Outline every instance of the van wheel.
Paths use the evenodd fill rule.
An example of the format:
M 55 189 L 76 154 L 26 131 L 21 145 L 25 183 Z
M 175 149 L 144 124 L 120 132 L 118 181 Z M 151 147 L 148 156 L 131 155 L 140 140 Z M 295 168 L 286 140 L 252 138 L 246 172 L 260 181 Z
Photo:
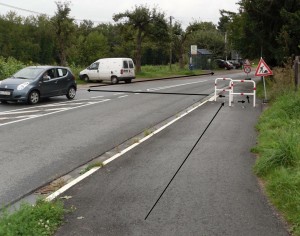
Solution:
M 117 77 L 113 76 L 111 79 L 111 84 L 115 84 L 119 83 L 119 81 Z
M 90 81 L 88 75 L 85 75 L 83 78 L 83 79 L 85 82 L 89 82 Z
M 127 79 L 126 78 L 125 83 L 131 83 L 133 81 L 131 79 Z

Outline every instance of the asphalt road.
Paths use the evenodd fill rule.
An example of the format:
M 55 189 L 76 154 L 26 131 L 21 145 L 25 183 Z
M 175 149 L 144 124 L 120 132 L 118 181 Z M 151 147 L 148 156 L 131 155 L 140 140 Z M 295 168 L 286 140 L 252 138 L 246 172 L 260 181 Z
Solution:
M 203 96 L 193 96 L 146 94 L 139 94 L 138 90 L 151 91 L 195 93 L 208 94 L 214 91 L 214 79 L 219 76 L 203 76 L 198 77 L 142 83 L 124 84 L 113 86 L 101 87 L 101 89 L 138 91 L 137 94 L 126 94 L 115 92 L 89 92 L 85 89 L 79 89 L 75 101 L 67 101 L 65 97 L 50 98 L 35 106 L 30 106 L 22 104 L 0 104 L 0 171 L 1 175 L 0 182 L 0 204 L 4 205 L 14 202 L 44 185 L 98 156 L 110 150 L 139 133 L 178 113 L 198 101 L 207 98 Z M 232 75 L 226 75 L 235 78 L 245 77 L 243 72 Z
M 233 107 L 225 106 L 221 108 L 221 101 L 207 103 L 173 124 L 127 153 L 100 169 L 91 176 L 73 187 L 62 195 L 70 197 L 65 203 L 66 208 L 76 209 L 66 216 L 65 223 L 59 230 L 56 235 L 73 235 L 110 235 L 114 236 L 135 235 L 223 235 L 266 236 L 289 235 L 287 231 L 272 209 L 261 191 L 257 180 L 252 171 L 252 167 L 255 161 L 255 156 L 250 152 L 250 148 L 256 144 L 256 133 L 254 127 L 261 110 L 261 106 L 253 107 L 251 103 L 234 103 Z M 200 141 L 177 174 L 148 217 L 145 219 L 150 210 L 182 163 L 200 136 Z

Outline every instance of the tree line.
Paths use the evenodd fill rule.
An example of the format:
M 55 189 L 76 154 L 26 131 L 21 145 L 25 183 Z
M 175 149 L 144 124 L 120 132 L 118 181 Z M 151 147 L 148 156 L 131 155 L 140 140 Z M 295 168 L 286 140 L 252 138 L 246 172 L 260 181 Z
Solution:
M 99 58 L 108 57 L 130 57 L 135 59 L 137 71 L 141 71 L 141 66 L 146 64 L 157 65 L 172 63 L 178 63 L 182 68 L 188 61 L 188 54 L 190 50 L 190 45 L 196 45 L 200 48 L 205 48 L 212 52 L 216 58 L 230 58 L 230 51 L 234 49 L 240 52 L 243 57 L 251 59 L 263 56 L 273 65 L 280 65 L 295 53 L 299 55 L 300 29 L 300 0 L 242 0 L 237 3 L 240 7 L 237 13 L 221 10 L 219 24 L 215 25 L 211 22 L 203 22 L 195 21 L 190 23 L 184 30 L 180 22 L 174 21 L 163 12 L 155 8 L 151 8 L 146 5 L 135 6 L 133 10 L 114 14 L 112 18 L 115 23 L 95 25 L 92 21 L 87 20 L 77 23 L 70 15 L 71 10 L 69 2 L 56 2 L 57 9 L 53 17 L 45 15 L 22 17 L 13 12 L 0 16 L 0 56 L 7 58 L 12 57 L 25 63 L 52 64 L 86 66 Z M 229 36 L 225 44 L 225 35 Z

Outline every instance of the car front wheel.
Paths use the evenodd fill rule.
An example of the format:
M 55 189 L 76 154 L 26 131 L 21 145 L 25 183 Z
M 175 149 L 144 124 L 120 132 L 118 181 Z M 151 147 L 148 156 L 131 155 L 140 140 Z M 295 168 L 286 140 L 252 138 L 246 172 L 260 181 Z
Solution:
M 38 91 L 34 90 L 35 91 L 31 91 L 28 96 L 28 104 L 36 104 L 38 103 L 40 99 L 40 95 Z
M 74 87 L 70 87 L 67 92 L 66 97 L 71 100 L 72 99 L 74 99 L 76 95 L 76 89 Z

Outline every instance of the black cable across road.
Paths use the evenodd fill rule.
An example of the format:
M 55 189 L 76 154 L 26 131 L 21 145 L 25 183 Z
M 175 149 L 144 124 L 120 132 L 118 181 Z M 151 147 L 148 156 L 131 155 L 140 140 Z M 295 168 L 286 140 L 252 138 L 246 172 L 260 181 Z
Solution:
M 169 186 L 179 171 L 195 148 L 211 124 L 221 109 L 224 105 L 224 103 L 222 103 L 220 107 L 205 129 L 192 148 L 180 166 L 177 170 L 176 172 L 171 179 L 163 191 L 160 195 L 156 202 L 154 204 L 151 209 L 146 216 L 145 219 L 146 220 L 159 201 L 163 195 L 166 191 Z
M 190 93 L 172 93 L 162 92 L 146 91 L 127 91 L 111 90 L 97 90 L 89 89 L 86 91 L 91 92 L 107 92 L 124 93 L 133 93 L 137 94 L 135 93 L 148 94 L 158 94 L 175 95 L 186 95 L 203 96 L 208 96 L 211 94 L 202 94 L 194 93 L 196 94 Z

